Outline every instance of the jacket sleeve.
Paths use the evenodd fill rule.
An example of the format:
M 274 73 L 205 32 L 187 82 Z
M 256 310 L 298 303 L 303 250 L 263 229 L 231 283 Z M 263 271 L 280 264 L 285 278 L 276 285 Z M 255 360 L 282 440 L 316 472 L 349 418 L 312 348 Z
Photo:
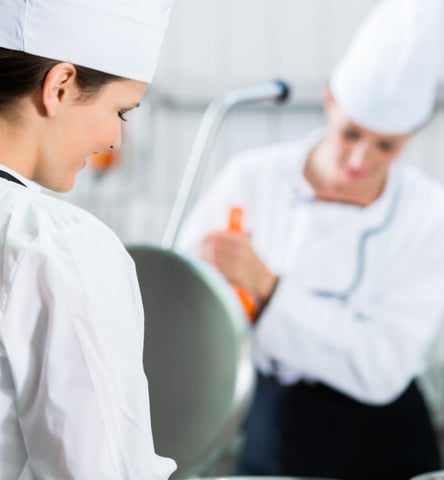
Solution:
M 148 390 L 142 362 L 144 317 L 134 266 L 123 247 L 110 231 L 94 221 L 88 224 L 67 228 L 56 237 L 40 239 L 28 248 L 19 261 L 9 291 L 2 331 L 16 390 L 16 404 L 21 429 L 28 454 L 28 464 L 36 478 L 76 480 L 106 479 L 113 480 L 166 480 L 175 468 L 172 460 L 155 455 L 151 431 Z
M 438 227 L 410 249 L 408 255 L 396 264 L 400 267 L 395 271 L 386 271 L 386 277 L 379 280 L 384 283 L 383 294 L 373 297 L 368 294 L 365 302 L 358 295 L 345 302 L 338 299 L 320 297 L 300 285 L 297 275 L 282 277 L 271 301 L 261 317 L 255 335 L 260 348 L 266 355 L 311 377 L 321 381 L 363 402 L 374 404 L 384 404 L 396 398 L 414 377 L 423 371 L 427 352 L 440 326 L 444 303 L 444 251 L 442 247 L 444 239 L 444 229 Z

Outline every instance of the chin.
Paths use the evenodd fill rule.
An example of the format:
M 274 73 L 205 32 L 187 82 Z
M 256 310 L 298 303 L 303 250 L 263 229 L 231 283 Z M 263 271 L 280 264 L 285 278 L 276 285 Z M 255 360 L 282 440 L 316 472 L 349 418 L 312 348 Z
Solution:
M 65 183 L 59 186 L 55 189 L 54 190 L 59 193 L 66 193 L 72 190 L 75 183 L 73 178 L 72 181 L 68 182 Z
M 37 181 L 41 186 L 47 189 L 57 193 L 66 193 L 73 189 L 75 177 L 67 179 L 51 179 L 44 181 Z

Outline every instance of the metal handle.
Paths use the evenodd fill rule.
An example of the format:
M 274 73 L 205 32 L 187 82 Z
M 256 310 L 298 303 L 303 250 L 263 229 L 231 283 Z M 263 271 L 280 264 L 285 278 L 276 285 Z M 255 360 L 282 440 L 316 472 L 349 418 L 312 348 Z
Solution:
M 228 92 L 212 101 L 204 114 L 200 124 L 187 166 L 168 220 L 161 244 L 163 248 L 170 249 L 174 247 L 184 216 L 190 201 L 201 179 L 202 167 L 206 164 L 217 133 L 228 111 L 237 105 L 254 103 L 270 100 L 278 102 L 284 102 L 289 98 L 291 89 L 285 82 L 278 80 L 266 84 Z

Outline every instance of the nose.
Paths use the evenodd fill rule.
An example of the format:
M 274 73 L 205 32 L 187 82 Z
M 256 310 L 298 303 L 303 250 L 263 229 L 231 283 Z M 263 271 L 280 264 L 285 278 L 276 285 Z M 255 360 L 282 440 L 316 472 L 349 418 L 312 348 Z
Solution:
M 347 163 L 349 167 L 356 169 L 360 169 L 365 165 L 366 161 L 369 156 L 371 152 L 370 145 L 364 141 L 360 141 L 354 146 L 351 152 Z
M 116 130 L 115 134 L 112 138 L 112 140 L 110 144 L 110 148 L 113 149 L 118 149 L 121 147 L 122 141 L 122 127 L 123 126 L 119 125 Z

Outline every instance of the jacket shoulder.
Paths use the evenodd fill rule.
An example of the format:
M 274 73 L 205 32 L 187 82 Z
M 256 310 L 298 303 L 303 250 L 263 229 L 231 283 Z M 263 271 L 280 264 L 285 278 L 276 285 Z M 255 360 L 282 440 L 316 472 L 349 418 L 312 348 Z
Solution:
M 407 165 L 403 167 L 403 183 L 397 225 L 405 238 L 425 239 L 436 238 L 441 243 L 444 236 L 444 186 L 415 166 Z
M 423 215 L 431 214 L 440 217 L 444 220 L 444 186 L 435 179 L 425 173 L 415 166 L 409 165 L 404 167 L 405 183 L 404 196 L 417 206 L 418 210 L 421 210 Z
M 16 258 L 20 256 L 20 252 L 28 248 L 32 245 L 37 246 L 51 245 L 58 241 L 63 241 L 63 237 L 69 235 L 72 231 L 83 229 L 87 235 L 113 238 L 115 235 L 109 228 L 88 212 L 78 207 L 57 198 L 39 192 L 18 190 L 18 188 L 0 190 L 0 240 L 3 250 L 3 262 L 5 257 Z

